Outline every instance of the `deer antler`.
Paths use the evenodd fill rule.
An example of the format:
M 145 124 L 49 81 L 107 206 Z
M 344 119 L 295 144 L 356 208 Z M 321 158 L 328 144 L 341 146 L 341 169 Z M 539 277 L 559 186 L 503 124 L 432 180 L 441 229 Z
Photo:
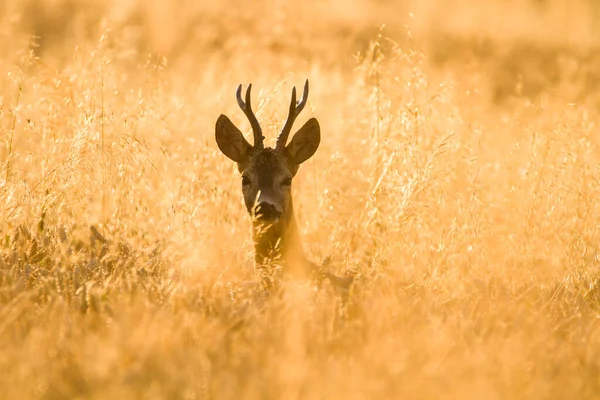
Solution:
M 309 83 L 307 78 L 305 83 L 302 96 L 300 100 L 296 103 L 296 88 L 294 87 L 292 91 L 292 96 L 289 111 L 288 117 L 277 139 L 275 150 L 282 151 L 285 146 L 291 130 L 293 124 L 297 116 L 298 116 L 305 106 L 307 101 L 309 90 Z
M 264 149 L 262 130 L 256 117 L 251 107 L 251 90 L 252 84 L 249 84 L 245 94 L 245 103 L 242 99 L 241 95 L 242 85 L 240 84 L 236 91 L 236 96 L 238 104 L 248 119 L 251 125 L 253 133 L 254 139 L 254 149 Z

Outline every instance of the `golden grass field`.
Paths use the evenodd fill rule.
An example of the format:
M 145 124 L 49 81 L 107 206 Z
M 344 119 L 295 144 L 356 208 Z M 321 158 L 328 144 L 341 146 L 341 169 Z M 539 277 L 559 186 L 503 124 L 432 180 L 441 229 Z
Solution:
M 9 0 L 0 3 L 0 223 L 0 399 L 580 399 L 600 397 L 600 55 L 600 6 L 592 0 L 482 1 L 420 0 L 193 1 Z M 234 98 L 236 85 L 253 83 L 255 105 L 270 146 L 285 119 L 292 86 L 301 87 L 307 77 L 311 85 L 310 101 L 295 128 L 314 115 L 321 123 L 322 141 L 315 157 L 302 166 L 294 182 L 295 207 L 307 256 L 318 264 L 330 256 L 333 272 L 353 271 L 358 277 L 348 304 L 343 304 L 330 285 L 292 279 L 266 300 L 242 288 L 254 277 L 250 219 L 241 202 L 240 177 L 233 163 L 220 153 L 213 138 L 216 118 L 224 112 L 248 134 L 249 126 Z

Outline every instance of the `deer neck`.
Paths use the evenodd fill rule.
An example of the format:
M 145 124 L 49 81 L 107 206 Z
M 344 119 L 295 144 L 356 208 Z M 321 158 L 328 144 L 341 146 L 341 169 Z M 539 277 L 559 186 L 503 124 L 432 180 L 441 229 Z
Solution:
M 296 220 L 292 201 L 285 214 L 276 222 L 268 226 L 257 223 L 253 223 L 253 238 L 255 250 L 255 263 L 258 265 L 279 264 L 287 269 L 290 265 L 296 261 L 304 261 L 304 256 L 300 236 Z

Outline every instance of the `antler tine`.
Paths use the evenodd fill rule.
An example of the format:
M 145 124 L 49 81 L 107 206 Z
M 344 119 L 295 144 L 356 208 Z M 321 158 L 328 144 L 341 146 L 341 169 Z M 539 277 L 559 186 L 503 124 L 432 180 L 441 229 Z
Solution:
M 292 96 L 290 104 L 288 117 L 277 139 L 276 146 L 275 150 L 281 151 L 285 146 L 291 130 L 293 124 L 296 118 L 300 113 L 306 105 L 309 91 L 309 83 L 307 78 L 305 83 L 302 96 L 298 102 L 296 102 L 296 88 L 294 87 L 292 91 Z
M 242 99 L 241 95 L 242 87 L 241 83 L 236 90 L 236 98 L 239 106 L 242 110 L 248 119 L 251 125 L 253 133 L 254 139 L 254 148 L 258 149 L 262 149 L 264 146 L 263 142 L 264 138 L 262 134 L 262 130 L 256 117 L 251 107 L 251 90 L 252 84 L 249 84 L 245 94 L 245 103 Z

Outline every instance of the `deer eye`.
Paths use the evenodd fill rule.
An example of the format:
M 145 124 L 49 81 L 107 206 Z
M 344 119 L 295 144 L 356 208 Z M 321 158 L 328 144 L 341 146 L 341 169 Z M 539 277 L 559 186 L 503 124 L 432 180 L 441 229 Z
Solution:
M 242 186 L 247 186 L 251 184 L 251 183 L 250 179 L 246 176 L 244 176 L 246 175 L 242 176 Z
M 292 182 L 292 178 L 286 178 L 280 183 L 284 186 L 291 186 Z

